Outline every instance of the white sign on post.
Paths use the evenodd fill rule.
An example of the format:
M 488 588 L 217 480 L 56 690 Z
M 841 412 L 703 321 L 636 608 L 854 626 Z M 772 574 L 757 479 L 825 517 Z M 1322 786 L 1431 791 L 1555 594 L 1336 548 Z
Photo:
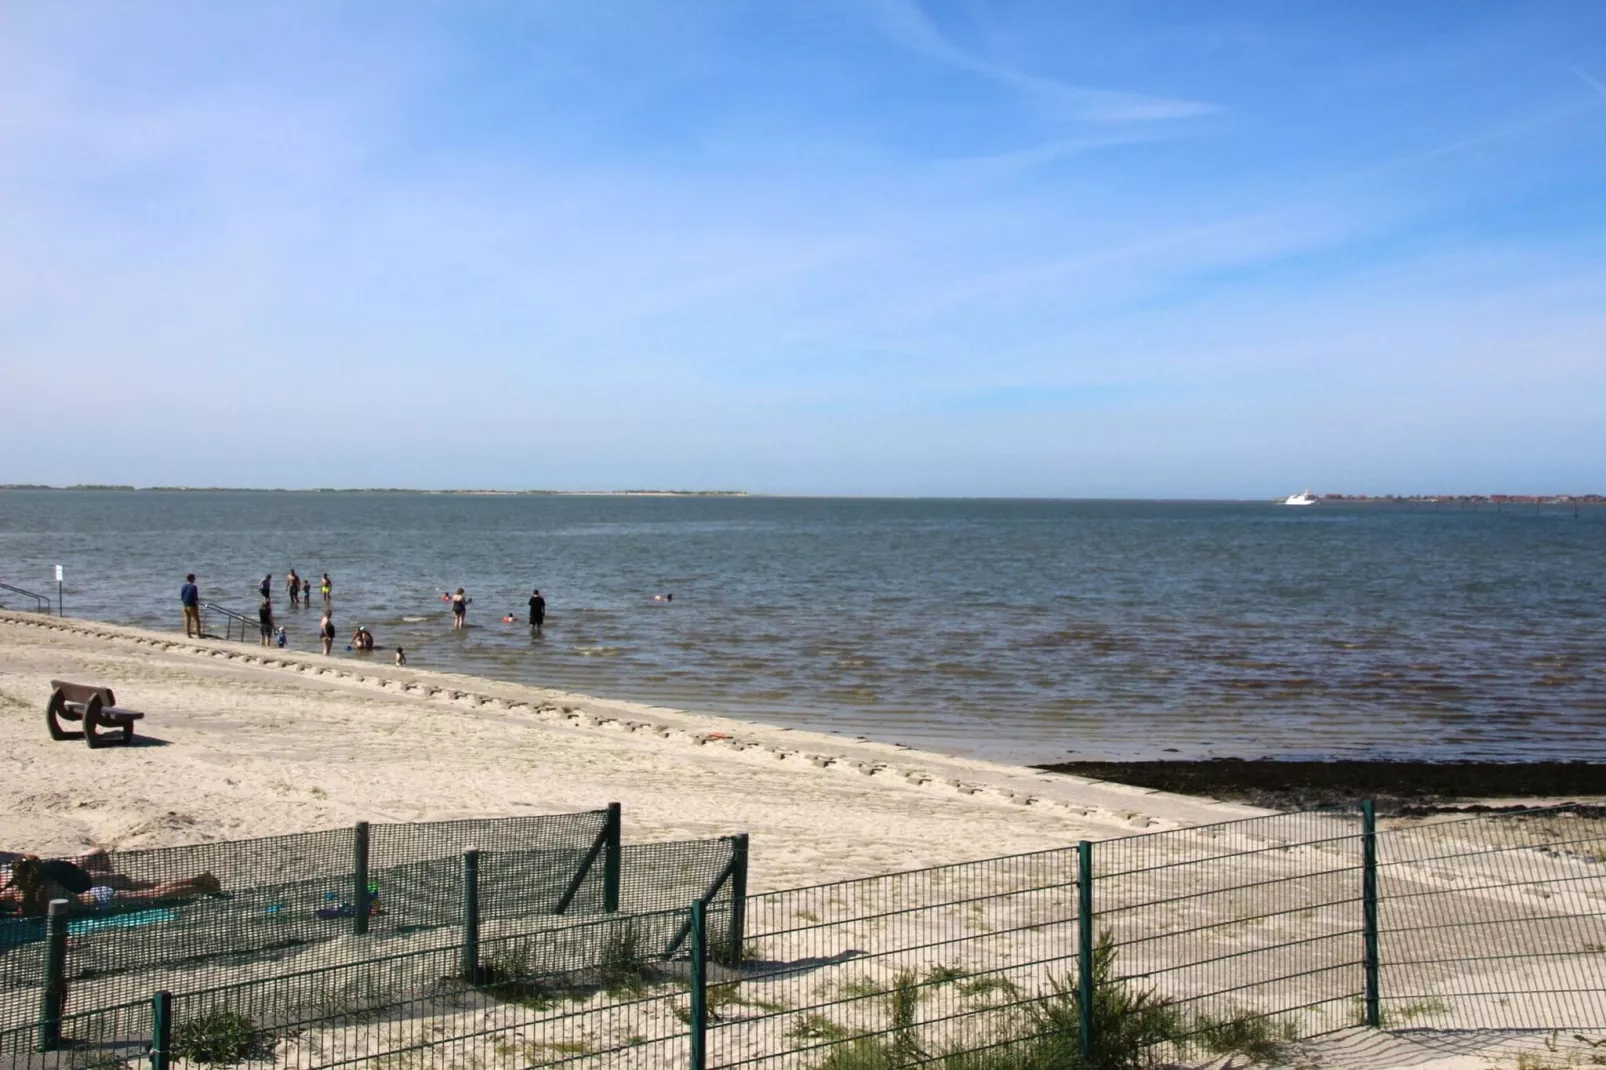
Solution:
M 55 578 L 58 583 L 63 582 L 63 566 L 59 564 L 55 566 Z

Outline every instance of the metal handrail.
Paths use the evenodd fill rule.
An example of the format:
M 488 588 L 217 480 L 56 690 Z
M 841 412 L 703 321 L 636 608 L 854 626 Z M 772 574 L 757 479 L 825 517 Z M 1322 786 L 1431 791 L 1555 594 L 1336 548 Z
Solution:
M 260 619 L 247 616 L 215 603 L 206 602 L 201 605 L 203 610 L 220 614 L 226 619 L 224 639 L 233 640 L 233 627 L 237 622 L 242 630 L 238 641 L 245 642 L 252 631 L 260 629 Z M 205 631 L 203 618 L 203 636 Z
M 42 596 L 30 591 L 4 583 L 0 583 L 0 589 L 35 599 L 36 603 L 36 611 L 48 614 L 50 613 L 50 599 L 46 596 Z

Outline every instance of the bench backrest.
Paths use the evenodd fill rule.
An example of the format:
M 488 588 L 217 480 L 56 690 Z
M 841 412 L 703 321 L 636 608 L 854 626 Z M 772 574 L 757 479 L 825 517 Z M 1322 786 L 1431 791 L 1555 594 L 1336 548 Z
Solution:
M 61 692 L 65 701 L 86 704 L 95 696 L 100 696 L 102 707 L 114 707 L 116 703 L 112 688 L 78 684 L 57 680 L 51 680 L 52 688 Z

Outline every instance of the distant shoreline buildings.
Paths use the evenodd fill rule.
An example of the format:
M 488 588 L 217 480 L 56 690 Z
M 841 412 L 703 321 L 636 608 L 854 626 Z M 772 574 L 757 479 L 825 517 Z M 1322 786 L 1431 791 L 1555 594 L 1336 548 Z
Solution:
M 1484 504 L 1606 504 L 1606 495 L 1596 494 L 1561 494 L 1543 495 L 1521 494 L 1455 495 L 1376 495 L 1329 493 L 1319 496 L 1320 500 L 1365 503 L 1394 503 L 1417 504 L 1441 503 Z

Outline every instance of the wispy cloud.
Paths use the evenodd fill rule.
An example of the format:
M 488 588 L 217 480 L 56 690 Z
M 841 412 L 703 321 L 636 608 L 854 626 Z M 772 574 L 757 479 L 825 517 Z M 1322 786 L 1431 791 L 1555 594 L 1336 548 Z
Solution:
M 1222 108 L 1209 103 L 1146 95 L 1134 92 L 1076 85 L 1026 72 L 990 60 L 972 50 L 963 48 L 945 36 L 916 0 L 877 0 L 874 6 L 876 22 L 893 42 L 913 53 L 1013 88 L 1041 103 L 1063 118 L 1102 123 L 1124 123 L 1186 118 L 1218 113 Z
M 1579 79 L 1604 97 L 1606 97 L 1606 84 L 1597 79 L 1581 69 L 1573 66 L 1572 71 Z

